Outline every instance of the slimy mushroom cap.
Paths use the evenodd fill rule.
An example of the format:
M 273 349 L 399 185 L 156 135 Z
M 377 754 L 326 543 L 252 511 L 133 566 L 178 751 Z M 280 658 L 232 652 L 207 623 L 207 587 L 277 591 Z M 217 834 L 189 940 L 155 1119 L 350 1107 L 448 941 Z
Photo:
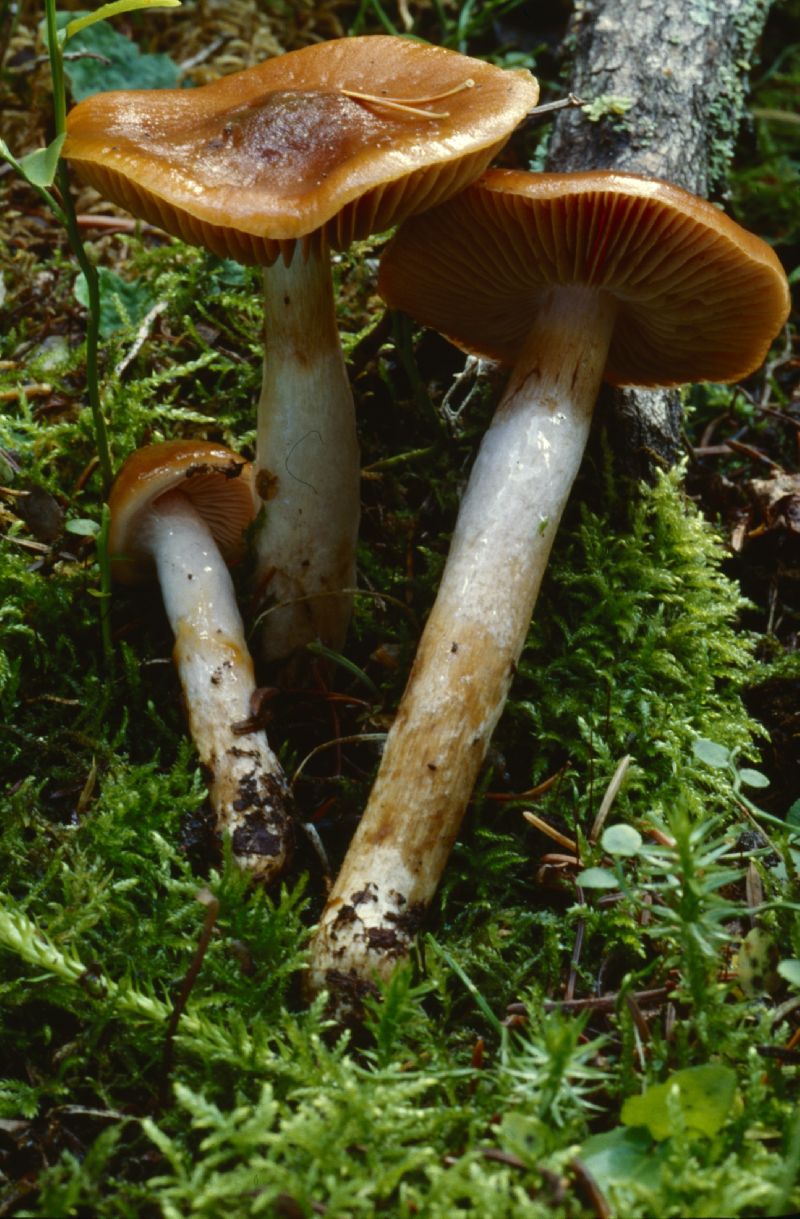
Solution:
M 366 36 L 329 41 L 286 54 L 195 89 L 104 92 L 85 99 L 69 114 L 64 155 L 101 194 L 176 236 L 242 262 L 267 264 L 290 252 L 296 238 L 325 238 L 338 248 L 397 223 L 412 212 L 443 200 L 478 175 L 538 98 L 538 85 L 527 70 L 507 70 L 443 49 L 392 36 Z
M 148 446 L 136 451 L 125 461 L 116 478 L 109 497 L 110 517 L 109 550 L 114 578 L 132 585 L 153 575 L 152 559 L 142 533 L 145 515 L 157 506 L 159 497 L 178 490 L 187 497 L 210 529 L 225 561 L 230 565 L 242 559 L 244 552 L 243 534 L 254 516 L 251 465 L 223 445 L 201 440 L 174 440 Z
M 379 289 L 387 302 L 439 331 L 467 351 L 513 365 L 538 313 L 555 286 L 589 287 L 616 299 L 618 312 L 605 371 L 605 379 L 615 385 L 668 386 L 700 380 L 735 381 L 757 369 L 788 314 L 789 296 L 785 273 L 772 249 L 709 203 L 672 184 L 633 175 L 599 171 L 576 174 L 533 174 L 493 169 L 445 205 L 406 221 L 382 258 Z

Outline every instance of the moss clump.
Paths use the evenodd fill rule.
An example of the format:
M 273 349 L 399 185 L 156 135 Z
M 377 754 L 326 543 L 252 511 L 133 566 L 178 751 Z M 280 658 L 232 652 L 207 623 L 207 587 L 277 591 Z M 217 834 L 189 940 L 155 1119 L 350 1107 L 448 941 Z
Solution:
M 631 755 L 635 764 L 623 797 L 627 816 L 660 815 L 681 795 L 698 815 L 708 799 L 705 789 L 697 789 L 697 768 L 690 748 L 695 737 L 705 736 L 733 748 L 751 750 L 755 724 L 745 711 L 739 694 L 753 673 L 753 639 L 736 628 L 745 602 L 735 584 L 722 571 L 724 551 L 717 535 L 682 492 L 679 472 L 672 471 L 630 497 L 630 488 L 616 487 L 610 475 L 604 480 L 605 502 L 599 511 L 574 501 L 570 520 L 562 531 L 521 663 L 516 691 L 526 691 L 511 704 L 509 716 L 516 729 L 516 749 L 526 748 L 519 729 L 529 726 L 531 786 L 569 762 L 569 770 L 552 804 L 568 810 L 571 821 L 586 830 L 616 765 L 623 754 Z
M 65 243 L 6 174 L 1 187 L 12 227 L 0 258 L 13 324 L 0 335 L 0 512 L 9 537 L 0 557 L 0 734 L 7 781 L 0 794 L 0 1023 L 4 1056 L 0 1082 L 0 1213 L 106 1219 L 361 1217 L 584 1219 L 595 1212 L 574 1157 L 586 1163 L 613 1211 L 632 1216 L 784 1214 L 800 1209 L 796 1062 L 791 1053 L 793 983 L 775 971 L 775 991 L 742 991 L 734 956 L 750 927 L 759 884 L 765 893 L 758 929 L 784 957 L 800 957 L 796 861 L 778 792 L 766 841 L 744 814 L 730 771 L 703 766 L 691 747 L 698 736 L 750 757 L 762 741 L 739 696 L 759 676 L 749 635 L 739 630 L 744 601 L 724 572 L 724 550 L 671 473 L 651 488 L 624 488 L 590 461 L 568 508 L 514 687 L 438 899 L 411 965 L 397 972 L 362 1030 L 343 1033 L 301 995 L 308 934 L 324 896 L 319 864 L 306 852 L 282 893 L 252 892 L 224 854 L 214 868 L 197 841 L 205 793 L 182 717 L 168 629 L 156 592 L 114 593 L 114 665 L 102 653 L 94 533 L 102 505 L 84 384 L 83 321 Z M 321 743 L 383 730 L 398 699 L 438 577 L 466 471 L 497 392 L 489 376 L 456 423 L 440 405 L 458 359 L 442 341 L 382 314 L 373 289 L 379 238 L 343 256 L 335 267 L 367 470 L 357 619 L 346 654 L 368 677 L 339 666 L 335 691 L 280 692 L 270 732 L 290 773 Z M 170 241 L 124 233 L 93 238 L 95 258 L 140 301 L 104 338 L 104 394 L 117 462 L 140 442 L 180 435 L 211 435 L 251 453 L 262 327 L 256 274 Z M 790 50 L 760 85 L 759 149 L 734 183 L 737 202 L 788 246 L 797 230 L 789 199 L 796 173 L 786 120 L 798 59 Z M 296 802 L 335 857 L 365 803 L 375 761 L 375 744 L 346 741 L 303 764 Z M 712 1137 L 672 1119 L 666 1138 L 624 1124 L 625 1100 L 698 1065 L 736 1074 L 735 1101 Z M 422 6 L 419 31 L 472 50 L 495 50 L 497 31 L 529 28 L 513 0 L 489 0 L 451 12 Z M 608 821 L 642 843 L 636 854 L 616 856 L 586 836 L 621 756 L 633 759 Z M 580 844 L 581 864 L 544 876 L 541 856 L 555 847 L 521 818 L 531 807 Z M 41 538 L 19 495 L 30 488 L 54 501 L 79 530 Z M 338 29 L 337 7 L 298 5 L 284 45 Z M 742 99 L 738 84 L 711 171 L 723 172 Z M 253 0 L 237 0 L 222 16 L 253 32 L 264 26 Z M 394 11 L 369 2 L 350 15 L 366 29 L 384 28 Z M 576 886 L 578 866 L 613 875 L 618 892 Z M 706 421 L 733 408 L 730 390 L 706 389 Z M 208 44 L 209 24 L 194 17 L 181 56 Z M 747 54 L 764 0 L 751 0 L 742 16 Z M 138 30 L 174 31 L 174 18 L 145 15 Z M 537 801 L 515 795 L 556 774 L 559 780 Z M 137 330 L 148 302 L 159 302 L 139 348 Z M 569 985 L 589 1014 L 560 1006 Z M 675 846 L 653 843 L 653 825 L 670 834 Z M 771 405 L 790 411 L 789 383 Z M 28 58 L 9 80 L 29 79 Z M 642 989 L 661 997 L 630 1004 Z

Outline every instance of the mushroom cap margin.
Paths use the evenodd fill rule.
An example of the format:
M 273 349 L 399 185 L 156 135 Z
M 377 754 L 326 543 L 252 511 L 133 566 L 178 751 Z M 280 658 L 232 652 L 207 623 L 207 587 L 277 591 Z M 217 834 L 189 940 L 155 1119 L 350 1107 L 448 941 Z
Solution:
M 144 519 L 160 496 L 177 490 L 186 495 L 208 526 L 226 562 L 231 565 L 241 560 L 245 549 L 244 532 L 255 515 L 251 465 L 227 447 L 209 441 L 191 440 L 173 440 L 146 446 L 132 453 L 120 467 L 109 496 L 110 525 L 109 550 L 114 578 L 123 583 L 134 584 L 153 576 L 153 562 L 147 545 L 139 541 Z

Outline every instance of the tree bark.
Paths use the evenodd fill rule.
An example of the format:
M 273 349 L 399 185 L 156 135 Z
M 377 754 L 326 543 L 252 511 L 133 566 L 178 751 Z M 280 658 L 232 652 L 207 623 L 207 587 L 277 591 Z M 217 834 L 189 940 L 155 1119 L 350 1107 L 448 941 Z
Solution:
M 723 192 L 746 102 L 750 61 L 767 16 L 768 0 L 576 0 L 567 38 L 575 46 L 569 89 L 585 100 L 626 99 L 622 107 L 607 101 L 608 113 L 592 122 L 583 110 L 561 110 L 555 120 L 546 162 L 549 172 L 572 172 L 590 169 L 614 169 L 667 179 L 703 197 L 719 197 Z M 682 413 L 679 392 L 628 389 L 609 393 L 611 431 L 624 471 L 638 477 L 650 477 L 656 466 L 673 463 L 679 454 Z

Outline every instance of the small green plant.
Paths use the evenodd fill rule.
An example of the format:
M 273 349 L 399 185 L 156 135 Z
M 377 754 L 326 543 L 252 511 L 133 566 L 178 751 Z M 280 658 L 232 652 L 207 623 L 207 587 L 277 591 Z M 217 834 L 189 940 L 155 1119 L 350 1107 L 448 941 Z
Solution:
M 661 834 L 670 845 L 647 845 L 635 829 L 622 825 L 608 827 L 599 846 L 614 859 L 614 869 L 594 866 L 579 872 L 575 883 L 589 891 L 617 890 L 641 910 L 647 901 L 648 921 L 643 931 L 647 939 L 657 945 L 662 971 L 675 970 L 681 979 L 677 993 L 684 989 L 691 1006 L 691 1018 L 682 1028 L 682 1036 L 687 1037 L 690 1026 L 703 1043 L 712 1042 L 716 1015 L 723 993 L 717 980 L 721 969 L 722 950 L 731 938 L 727 926 L 738 912 L 737 904 L 720 893 L 741 879 L 742 867 L 730 867 L 728 862 L 736 853 L 728 835 L 721 833 L 720 817 L 695 822 L 679 807 L 667 820 Z
M 736 801 L 757 820 L 785 831 L 790 839 L 800 838 L 800 809 L 797 802 L 788 810 L 785 822 L 762 809 L 749 798 L 744 789 L 763 789 L 769 786 L 769 779 L 761 772 L 748 766 L 740 766 L 737 761 L 737 749 L 728 749 L 714 741 L 699 737 L 693 744 L 693 751 L 696 758 L 706 766 L 726 774 L 730 780 L 732 793 Z
M 100 339 L 109 334 L 109 310 L 117 306 L 118 296 L 104 306 L 100 275 L 83 242 L 74 207 L 67 168 L 60 155 L 66 136 L 65 48 L 71 40 L 99 22 L 116 15 L 153 6 L 149 0 L 115 0 L 94 12 L 70 19 L 65 14 L 60 21 L 54 0 L 45 0 L 45 28 L 51 75 L 55 137 L 47 147 L 35 150 L 18 160 L 0 138 L 0 156 L 37 192 L 66 230 L 70 247 L 81 270 L 82 301 L 87 308 L 86 359 L 86 385 L 92 419 L 96 452 L 104 493 L 109 489 L 113 474 L 107 424 L 102 404 L 98 355 Z M 99 574 L 100 624 L 106 667 L 110 670 L 114 662 L 108 611 L 110 592 L 110 573 L 107 555 L 108 515 L 104 507 L 96 534 Z M 157 7 L 179 7 L 181 0 L 158 0 Z M 114 285 L 117 293 L 123 290 L 121 282 Z M 54 184 L 58 189 L 58 195 L 53 193 Z
M 344 1032 L 302 994 L 308 938 L 323 901 L 322 865 L 301 837 L 294 881 L 280 893 L 255 892 L 204 837 L 204 784 L 184 732 L 167 628 L 147 592 L 114 596 L 115 669 L 108 671 L 98 644 L 96 591 L 106 592 L 94 429 L 83 400 L 86 370 L 74 293 L 75 257 L 62 248 L 52 257 L 24 231 L 0 252 L 10 323 L 0 338 L 0 520 L 8 532 L 0 555 L 0 711 L 4 782 L 0 787 L 0 1020 L 3 1044 L 0 1210 L 36 1217 L 88 1215 L 102 1219 L 285 1216 L 578 1219 L 606 1208 L 629 1218 L 787 1215 L 800 1209 L 800 1120 L 796 1110 L 800 916 L 795 908 L 800 814 L 793 798 L 763 814 L 757 756 L 765 735 L 741 700 L 777 640 L 741 629 L 755 618 L 730 575 L 736 561 L 683 492 L 680 471 L 632 488 L 595 452 L 567 511 L 514 687 L 417 954 L 367 1006 L 366 1027 Z M 335 269 L 364 446 L 363 531 L 356 627 L 329 686 L 274 694 L 300 818 L 314 824 L 335 868 L 360 811 L 432 597 L 467 468 L 496 391 L 483 375 L 455 427 L 443 424 L 442 394 L 457 366 L 451 348 L 383 315 L 373 292 L 380 238 L 342 256 Z M 150 439 L 209 435 L 251 452 L 260 324 L 258 273 L 150 233 L 124 233 L 102 238 L 102 400 L 118 458 Z M 735 182 L 735 199 L 785 242 L 795 230 L 788 124 L 755 115 L 759 159 L 771 138 L 777 157 Z M 221 9 L 216 0 L 193 9 L 191 22 L 149 20 L 143 50 L 170 51 L 176 64 L 214 45 L 223 19 L 225 44 L 210 70 L 228 71 L 241 40 L 228 36 L 251 1 Z M 358 7 L 304 7 L 270 4 L 256 18 L 288 49 L 350 20 Z M 477 54 L 497 51 L 491 22 L 505 6 L 441 2 L 447 37 Z M 756 391 L 697 387 L 697 434 L 720 413 L 778 428 Z M 41 541 L 20 510 L 31 485 L 60 505 L 66 525 L 55 541 Z M 434 6 L 380 3 L 387 23 L 442 40 Z M 786 52 L 759 105 L 786 111 L 796 80 L 795 52 Z M 557 848 L 521 816 L 530 808 L 575 844 L 580 862 L 543 863 Z M 746 985 L 740 962 L 755 943 L 769 953 L 769 984 Z M 602 834 L 590 836 L 621 756 L 632 759 Z M 51 152 L 42 149 L 27 170 L 62 208 Z M 0 53 L 28 19 L 28 6 L 0 3 Z M 102 88 L 104 64 L 84 58 L 64 62 L 68 84 L 82 75 Z M 10 220 L 28 195 L 10 172 L 0 178 Z M 792 416 L 788 375 L 782 371 L 769 404 Z M 88 48 L 100 24 L 71 35 L 66 53 Z M 386 30 L 373 3 L 364 4 L 363 32 Z M 27 286 L 45 271 L 49 310 Z M 51 220 L 37 195 L 32 233 Z M 41 401 L 23 387 L 42 381 L 53 388 Z M 141 61 L 129 44 L 119 48 L 130 68 Z M 734 471 L 745 477 L 750 459 L 738 452 Z M 216 903 L 213 924 L 197 896 Z
M 512 1107 L 524 1107 L 525 1113 L 539 1123 L 553 1123 L 558 1127 L 573 1125 L 599 1112 L 598 1095 L 608 1084 L 608 1071 L 601 1066 L 601 1051 L 606 1047 L 607 1037 L 590 1038 L 585 1034 L 589 1015 L 575 1017 L 556 1012 L 541 1016 L 533 1001 L 528 1008 L 529 1030 L 508 1038 L 498 1068 L 502 1086 Z
M 526 4 L 526 0 L 468 0 L 463 4 L 452 4 L 445 0 L 432 0 L 434 24 L 429 28 L 430 14 L 424 13 L 412 17 L 408 8 L 399 3 L 397 16 L 391 15 L 390 6 L 381 0 L 361 0 L 349 32 L 352 36 L 365 32 L 371 17 L 380 29 L 387 34 L 423 37 L 437 44 L 464 54 L 474 54 L 476 45 L 488 40 L 487 57 L 495 60 L 502 59 L 510 68 L 509 56 L 503 47 L 497 45 L 498 22 Z M 511 51 L 510 56 L 521 65 L 530 66 L 531 56 Z

